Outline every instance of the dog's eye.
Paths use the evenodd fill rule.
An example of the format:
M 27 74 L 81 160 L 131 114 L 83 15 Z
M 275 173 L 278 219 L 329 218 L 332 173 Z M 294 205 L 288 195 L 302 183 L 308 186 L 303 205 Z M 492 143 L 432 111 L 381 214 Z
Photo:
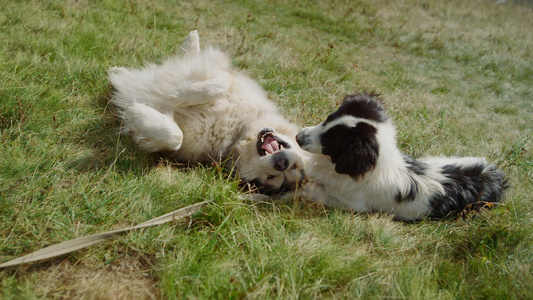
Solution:
M 273 175 L 269 175 L 267 178 L 267 180 L 270 180 L 274 178 L 276 176 Z
M 291 170 L 297 169 L 297 164 L 294 164 L 291 169 L 293 169 Z

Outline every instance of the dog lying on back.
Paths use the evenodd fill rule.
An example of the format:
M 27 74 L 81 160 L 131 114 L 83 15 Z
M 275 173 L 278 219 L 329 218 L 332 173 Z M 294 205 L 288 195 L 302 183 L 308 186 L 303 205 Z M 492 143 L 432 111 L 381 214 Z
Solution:
M 109 79 L 115 89 L 110 103 L 118 108 L 123 119 L 123 131 L 131 133 L 137 145 L 142 149 L 149 152 L 162 152 L 171 158 L 181 162 L 191 162 L 200 163 L 223 162 L 228 170 L 234 171 L 243 184 L 250 184 L 261 193 L 273 195 L 292 190 L 302 181 L 304 175 L 301 168 L 303 151 L 297 146 L 294 138 L 299 128 L 285 119 L 260 85 L 234 68 L 226 54 L 212 47 L 200 48 L 198 31 L 191 31 L 182 46 L 183 54 L 168 59 L 159 65 L 152 64 L 140 69 L 116 67 L 109 70 Z
M 298 143 L 304 150 L 313 153 L 306 168 L 306 173 L 312 181 L 303 188 L 304 196 L 328 206 L 364 212 L 389 212 L 398 219 L 407 220 L 417 220 L 427 217 L 440 219 L 459 213 L 467 207 L 485 203 L 493 203 L 500 202 L 507 185 L 504 173 L 483 158 L 473 157 L 432 157 L 416 160 L 400 151 L 396 145 L 396 130 L 391 119 L 387 115 L 376 93 L 358 93 L 346 97 L 337 111 L 329 115 L 325 121 L 317 126 L 305 128 L 299 132 L 296 138 Z

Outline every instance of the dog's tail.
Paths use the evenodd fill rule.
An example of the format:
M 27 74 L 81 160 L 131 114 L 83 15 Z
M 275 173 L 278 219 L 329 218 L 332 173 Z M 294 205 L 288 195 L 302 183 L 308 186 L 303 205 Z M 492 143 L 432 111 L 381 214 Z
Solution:
M 444 218 L 472 210 L 477 210 L 484 207 L 491 207 L 501 202 L 503 198 L 504 192 L 508 187 L 508 181 L 504 173 L 494 165 L 489 163 L 483 158 L 470 158 L 456 158 L 440 159 L 436 163 L 440 165 L 440 169 L 445 179 L 442 183 L 444 190 L 444 195 L 437 195 L 430 199 L 431 211 L 428 217 L 435 218 Z

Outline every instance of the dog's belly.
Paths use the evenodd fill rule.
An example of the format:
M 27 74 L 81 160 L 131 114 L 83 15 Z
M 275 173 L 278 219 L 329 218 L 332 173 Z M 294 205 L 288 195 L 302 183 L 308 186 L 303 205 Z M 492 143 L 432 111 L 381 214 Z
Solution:
M 183 142 L 181 147 L 176 154 L 178 160 L 194 162 L 207 162 L 218 161 L 226 159 L 234 145 L 242 134 L 243 128 L 242 122 L 237 119 L 233 118 L 229 120 L 224 118 L 217 117 L 221 113 L 211 110 L 203 110 L 187 109 L 183 111 L 175 114 L 176 122 L 183 132 Z
M 183 142 L 181 147 L 177 152 L 175 156 L 179 161 L 199 162 L 203 163 L 217 161 L 222 161 L 228 158 L 236 144 L 243 139 L 249 139 L 254 138 L 258 130 L 255 125 L 263 116 L 264 110 L 261 110 L 261 105 L 252 105 L 252 103 L 225 99 L 221 99 L 209 104 L 182 108 L 174 114 L 175 121 L 183 132 Z
M 180 148 L 174 156 L 179 160 L 193 162 L 209 162 L 226 160 L 238 142 L 245 140 L 249 141 L 256 139 L 260 128 L 266 125 L 276 128 L 276 124 L 268 124 L 274 121 L 271 116 L 278 116 L 277 109 L 275 105 L 269 101 L 265 92 L 257 83 L 239 74 L 233 74 L 234 76 L 226 94 L 222 98 L 203 104 L 191 106 L 182 106 L 178 103 L 174 105 L 174 118 L 183 133 L 183 142 Z

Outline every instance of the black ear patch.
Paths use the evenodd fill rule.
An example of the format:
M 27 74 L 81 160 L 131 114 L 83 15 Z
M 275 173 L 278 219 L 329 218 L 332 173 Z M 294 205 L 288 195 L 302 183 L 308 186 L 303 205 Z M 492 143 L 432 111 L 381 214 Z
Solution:
M 363 92 L 345 96 L 343 102 L 337 110 L 328 116 L 326 123 L 346 115 L 373 121 L 377 123 L 382 123 L 387 121 L 388 117 L 379 97 L 379 94 Z
M 322 145 L 322 153 L 331 157 L 332 162 L 335 163 L 335 171 L 341 174 L 347 174 L 355 178 L 362 177 L 374 168 L 377 163 L 379 152 L 379 146 L 376 137 L 377 129 L 373 126 L 367 123 L 361 122 L 354 127 L 350 127 L 343 125 L 336 125 L 320 136 L 320 140 Z

